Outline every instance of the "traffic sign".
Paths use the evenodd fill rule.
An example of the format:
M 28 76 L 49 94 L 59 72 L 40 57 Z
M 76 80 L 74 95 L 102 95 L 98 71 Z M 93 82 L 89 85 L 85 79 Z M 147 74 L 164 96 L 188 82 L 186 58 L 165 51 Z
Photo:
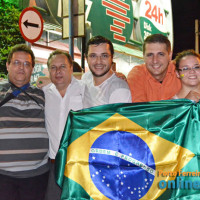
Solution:
M 34 9 L 36 8 L 29 7 L 27 8 L 25 8 L 22 12 L 19 19 L 19 25 L 20 31 L 22 35 L 25 40 L 31 43 L 33 43 L 40 39 L 41 36 L 43 31 L 43 20 L 41 15 L 38 10 Z

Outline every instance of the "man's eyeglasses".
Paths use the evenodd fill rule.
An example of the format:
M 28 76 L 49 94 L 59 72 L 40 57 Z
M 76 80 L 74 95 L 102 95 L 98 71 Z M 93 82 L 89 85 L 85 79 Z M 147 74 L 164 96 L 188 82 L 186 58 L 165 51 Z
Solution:
M 100 57 L 101 60 L 106 60 L 112 55 L 106 54 L 102 54 L 99 56 L 98 55 L 94 54 L 89 54 L 88 56 L 91 60 L 95 60 L 99 57 Z
M 182 69 L 178 69 L 178 71 L 187 72 L 191 71 L 192 70 L 199 72 L 200 72 L 200 66 L 198 65 L 199 66 L 189 67 L 183 67 Z
M 19 67 L 23 65 L 23 66 L 28 68 L 32 66 L 33 65 L 29 62 L 28 61 L 22 62 L 18 60 L 14 60 L 13 62 L 12 60 L 12 64 L 17 67 Z

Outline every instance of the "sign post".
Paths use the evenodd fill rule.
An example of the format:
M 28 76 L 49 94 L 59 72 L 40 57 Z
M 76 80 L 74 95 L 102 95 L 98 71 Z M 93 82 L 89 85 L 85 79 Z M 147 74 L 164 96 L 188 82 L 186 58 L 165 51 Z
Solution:
M 63 24 L 63 33 L 62 35 L 63 39 L 69 38 L 69 52 L 73 60 L 74 56 L 74 38 L 77 37 L 84 37 L 85 33 L 85 1 L 83 0 L 63 0 L 62 10 Z
M 69 52 L 72 58 L 73 60 L 74 58 L 74 42 L 73 27 L 73 9 L 72 0 L 69 0 Z
M 31 7 L 27 7 L 29 8 L 24 9 L 21 14 L 19 20 L 19 25 L 20 31 L 22 35 L 25 40 L 31 43 L 33 43 L 39 40 L 43 32 L 43 20 L 41 15 L 38 10 L 35 9 Z
M 199 21 L 197 18 L 195 21 L 195 49 L 196 53 L 199 53 L 199 34 L 200 36 L 199 27 Z

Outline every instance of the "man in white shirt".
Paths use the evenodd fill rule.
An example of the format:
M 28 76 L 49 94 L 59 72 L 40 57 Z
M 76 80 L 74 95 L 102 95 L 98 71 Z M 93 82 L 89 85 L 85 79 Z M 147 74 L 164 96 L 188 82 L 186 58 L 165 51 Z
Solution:
M 46 99 L 45 106 L 45 111 L 47 131 L 51 135 L 50 144 L 50 152 L 49 157 L 54 160 L 57 153 L 60 141 L 67 118 L 68 114 L 70 110 L 78 110 L 83 109 L 83 106 L 85 87 L 81 82 L 75 79 L 72 75 L 73 69 L 72 64 L 72 60 L 68 53 L 65 53 L 61 51 L 55 50 L 50 56 L 47 63 L 51 81 L 53 82 L 42 88 L 45 94 Z
M 114 49 L 111 41 L 101 36 L 95 36 L 88 41 L 86 49 L 86 56 L 89 68 L 92 74 L 92 77 L 88 79 L 83 77 L 83 81 L 88 87 L 90 95 L 89 99 L 87 99 L 92 106 L 116 103 L 127 103 L 131 102 L 131 94 L 127 82 L 116 76 L 112 70 L 112 66 L 114 53 Z
M 46 125 L 47 131 L 49 135 L 50 145 L 49 151 L 50 165 L 50 173 L 47 193 L 46 200 L 60 200 L 61 190 L 55 180 L 55 164 L 54 166 L 55 159 L 59 146 L 62 135 L 64 129 L 68 114 L 70 110 L 78 110 L 84 108 L 84 96 L 89 96 L 85 94 L 85 86 L 79 81 L 72 76 L 73 70 L 72 58 L 69 54 L 58 50 L 56 50 L 50 54 L 47 64 L 48 66 L 50 77 L 52 83 L 47 85 L 42 88 L 45 94 L 45 115 Z
M 50 145 L 49 155 L 51 163 L 48 190 L 46 200 L 55 200 L 60 199 L 61 192 L 60 188 L 56 185 L 54 169 L 55 171 L 54 160 L 57 153 L 69 110 L 78 110 L 84 108 L 101 105 L 115 103 L 126 103 L 131 102 L 131 95 L 127 82 L 115 76 L 111 68 L 113 60 L 114 49 L 111 42 L 100 35 L 89 40 L 86 53 L 88 64 L 92 73 L 92 77 L 83 84 L 72 76 L 73 71 L 72 60 L 69 54 L 58 50 L 50 54 L 47 63 L 50 75 L 51 83 L 46 86 L 44 86 L 49 80 L 46 78 L 40 78 L 37 82 L 38 86 L 42 88 L 45 94 L 45 113 L 47 130 L 49 135 Z M 44 83 L 40 83 L 41 80 Z

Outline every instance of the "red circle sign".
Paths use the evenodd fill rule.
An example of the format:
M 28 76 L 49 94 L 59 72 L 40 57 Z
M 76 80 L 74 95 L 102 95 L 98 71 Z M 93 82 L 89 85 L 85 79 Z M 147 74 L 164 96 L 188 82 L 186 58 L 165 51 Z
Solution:
M 40 39 L 41 36 L 43 31 L 43 20 L 41 15 L 38 10 L 34 9 L 36 8 L 29 7 L 25 9 L 24 9 L 21 14 L 19 20 L 19 25 L 20 31 L 22 35 L 25 40 L 31 43 L 33 43 Z

